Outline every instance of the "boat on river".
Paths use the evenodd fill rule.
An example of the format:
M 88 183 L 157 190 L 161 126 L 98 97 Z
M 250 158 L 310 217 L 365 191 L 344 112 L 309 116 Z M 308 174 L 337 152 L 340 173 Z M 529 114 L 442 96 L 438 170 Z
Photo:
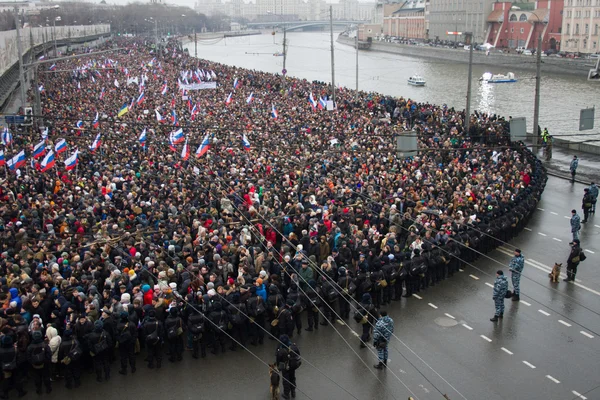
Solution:
M 408 84 L 410 85 L 417 86 L 425 86 L 426 82 L 424 78 L 417 74 L 413 74 L 408 80 Z
M 513 83 L 518 81 L 515 77 L 514 73 L 510 72 L 509 71 L 506 75 L 502 74 L 495 74 L 495 75 L 488 72 L 487 72 L 483 74 L 483 75 L 480 79 L 481 82 L 490 83 Z

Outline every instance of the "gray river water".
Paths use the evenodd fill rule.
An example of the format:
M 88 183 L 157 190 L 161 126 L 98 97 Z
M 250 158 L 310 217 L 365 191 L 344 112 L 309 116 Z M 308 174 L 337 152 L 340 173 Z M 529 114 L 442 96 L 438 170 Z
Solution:
M 449 105 L 461 109 L 465 108 L 466 100 L 468 65 L 440 60 L 424 59 L 362 50 L 359 55 L 359 90 L 374 91 L 390 95 L 408 97 L 418 101 Z M 593 106 L 600 101 L 600 84 L 589 82 L 582 76 L 543 74 L 541 86 L 540 122 L 541 128 L 548 127 L 551 134 L 578 134 L 579 109 Z M 505 69 L 474 65 L 473 70 L 473 94 L 471 109 L 505 116 L 526 117 L 530 131 L 533 124 L 534 94 L 535 84 L 534 73 L 514 70 L 518 82 L 506 84 L 480 84 L 478 80 L 484 72 L 507 73 Z M 198 57 L 231 65 L 280 74 L 284 57 L 274 57 L 273 53 L 282 50 L 283 34 L 279 32 L 274 36 L 267 34 L 223 39 L 219 41 L 198 41 Z M 331 82 L 330 38 L 328 32 L 290 32 L 287 36 L 289 47 L 286 67 L 289 76 Z M 336 84 L 354 89 L 356 77 L 356 57 L 354 48 L 343 44 L 335 43 L 335 76 Z M 414 72 L 422 75 L 427 81 L 426 87 L 415 87 L 407 85 L 407 80 Z M 595 130 L 581 132 L 583 136 L 574 136 L 573 139 L 590 139 L 589 133 L 600 133 L 600 112 L 596 111 Z M 187 44 L 190 54 L 194 55 L 194 43 Z

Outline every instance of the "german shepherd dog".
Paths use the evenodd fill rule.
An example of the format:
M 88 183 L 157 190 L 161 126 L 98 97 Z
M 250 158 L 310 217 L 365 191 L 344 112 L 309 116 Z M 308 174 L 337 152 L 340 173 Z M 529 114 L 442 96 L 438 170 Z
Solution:
M 551 282 L 555 283 L 559 281 L 560 274 L 562 266 L 562 263 L 555 263 L 555 264 L 552 269 L 551 273 L 549 273 L 549 277 L 551 278 Z
M 270 400 L 280 400 L 280 372 L 275 364 L 269 364 L 270 387 Z

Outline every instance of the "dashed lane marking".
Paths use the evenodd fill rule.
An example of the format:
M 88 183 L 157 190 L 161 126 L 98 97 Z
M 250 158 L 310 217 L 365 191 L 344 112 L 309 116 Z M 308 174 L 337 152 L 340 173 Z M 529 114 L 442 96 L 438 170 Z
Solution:
M 532 369 L 534 369 L 537 367 L 527 361 L 523 360 L 523 363 Z
M 504 347 L 501 347 L 501 351 L 502 350 L 506 353 L 510 355 L 514 355 L 512 354 L 514 353 Z
M 531 304 L 523 300 L 520 300 L 519 302 L 527 306 L 531 306 Z
M 473 330 L 473 328 L 465 324 L 462 324 L 462 326 L 469 330 Z
M 489 338 L 484 335 L 480 335 L 481 338 L 489 342 L 492 342 L 492 339 Z
M 475 280 L 479 280 L 480 278 L 471 274 L 472 275 L 469 275 L 471 278 Z
M 559 384 L 560 382 L 559 380 L 555 378 L 550 375 L 546 375 L 546 379 L 547 378 L 555 383 Z
M 562 240 L 558 238 L 554 238 L 552 239 L 558 242 L 562 242 Z
M 485 282 L 486 285 L 493 288 L 494 286 L 494 285 L 487 282 Z
M 600 225 L 594 225 L 595 227 L 600 228 Z
M 587 249 L 585 249 L 583 250 L 592 254 L 595 254 L 595 252 L 591 250 Z
M 523 228 L 528 231 L 532 231 L 532 229 L 525 227 Z
M 422 299 L 422 297 L 416 294 L 413 294 L 413 298 L 414 297 L 420 300 Z
M 429 306 L 435 309 L 437 309 L 439 308 L 435 305 L 431 303 L 428 303 Z
M 554 215 L 558 215 L 558 213 L 554 212 L 549 212 Z
M 558 322 L 568 327 L 571 327 L 572 325 L 562 320 L 558 320 Z
M 541 208 L 538 207 L 537 209 L 541 211 L 545 211 L 545 209 Z
M 572 218 L 569 216 L 564 216 L 564 218 L 568 219 Z
M 543 310 L 540 309 L 537 311 L 546 316 L 547 316 L 551 315 L 547 312 Z
M 541 233 L 543 232 L 538 232 L 539 235 L 546 237 L 547 235 L 548 234 Z
M 459 267 L 459 272 L 464 272 L 464 269 L 460 269 Z
M 445 317 L 446 316 L 452 319 L 455 319 L 455 317 L 447 313 L 445 313 Z
M 577 397 L 582 399 L 583 400 L 587 400 L 587 397 L 584 396 L 578 392 L 574 390 L 571 392 Z
M 581 334 L 589 338 L 594 338 L 594 336 L 589 333 L 585 331 L 580 331 Z

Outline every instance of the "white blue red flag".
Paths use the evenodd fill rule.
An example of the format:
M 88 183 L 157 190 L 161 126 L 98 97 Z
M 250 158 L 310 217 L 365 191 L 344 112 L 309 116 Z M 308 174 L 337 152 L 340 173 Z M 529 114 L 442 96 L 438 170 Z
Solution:
M 210 143 L 209 134 L 207 133 L 203 139 L 202 143 L 201 143 L 196 152 L 196 157 L 198 157 L 198 158 L 202 156 L 207 152 L 210 147 Z
M 91 152 L 93 153 L 100 147 L 101 143 L 101 133 L 98 133 L 91 146 L 90 147 Z
M 144 92 L 141 92 L 141 93 L 138 98 L 137 100 L 137 104 L 140 105 L 144 100 Z
M 19 168 L 25 165 L 26 163 L 25 153 L 22 149 L 19 153 L 17 153 L 14 157 L 9 160 L 8 160 L 7 164 L 10 170 L 14 170 Z
M 67 150 L 67 144 L 65 139 L 59 139 L 55 145 L 55 150 L 57 154 L 59 154 Z
M 75 169 L 78 163 L 78 150 L 75 150 L 75 151 L 70 157 L 65 160 L 65 164 L 66 170 L 71 170 Z
M 33 149 L 33 152 L 32 157 L 35 159 L 43 156 L 45 152 L 46 147 L 46 143 L 45 140 L 42 140 L 42 141 L 35 145 Z
M 313 96 L 312 91 L 309 96 L 309 102 L 314 111 L 317 107 L 317 103 Z
M 250 143 L 248 139 L 246 134 L 244 133 L 242 136 L 242 142 L 244 149 L 244 150 L 249 151 L 250 149 Z
M 158 111 L 159 110 L 155 110 L 156 118 L 158 122 L 160 122 L 164 123 L 165 121 L 165 120 Z
M 99 114 L 100 113 L 96 112 L 96 115 L 93 122 L 93 128 L 96 129 L 99 127 Z
M 276 109 L 273 103 L 272 108 L 272 114 L 271 112 L 273 119 L 277 119 L 278 118 L 278 114 Z
M 253 98 L 253 93 L 252 91 L 248 97 L 247 96 L 246 103 L 249 104 L 253 101 L 254 97 Z
M 231 91 L 226 100 L 226 105 L 229 105 L 232 101 L 232 94 Z
M 188 160 L 190 156 L 190 150 L 189 150 L 187 138 L 186 138 L 184 146 L 182 150 L 181 157 L 184 160 Z
M 55 160 L 54 153 L 51 149 L 46 155 L 42 161 L 41 164 L 41 171 L 44 172 L 51 168 L 55 165 Z
M 144 128 L 144 129 L 141 133 L 138 139 L 138 140 L 143 148 L 145 148 L 146 144 L 146 128 Z

